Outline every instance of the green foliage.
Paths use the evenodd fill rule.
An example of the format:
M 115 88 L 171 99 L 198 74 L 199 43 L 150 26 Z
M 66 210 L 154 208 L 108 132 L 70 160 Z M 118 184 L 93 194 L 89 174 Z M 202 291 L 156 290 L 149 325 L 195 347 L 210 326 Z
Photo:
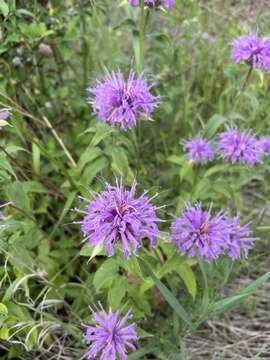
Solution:
M 225 2 L 206 1 L 203 5 L 191 0 L 179 0 L 172 11 L 146 11 L 145 35 L 145 73 L 156 85 L 151 91 L 161 95 L 161 106 L 154 113 L 152 122 L 143 122 L 131 131 L 124 132 L 97 121 L 88 102 L 86 89 L 94 84 L 95 78 L 119 67 L 126 73 L 141 62 L 139 22 L 139 9 L 132 8 L 124 1 L 95 0 L 63 1 L 18 1 L 0 0 L 0 107 L 12 111 L 8 122 L 1 121 L 0 158 L 0 183 L 2 219 L 0 230 L 0 351 L 6 349 L 2 359 L 23 358 L 28 352 L 33 359 L 43 352 L 52 351 L 48 356 L 59 354 L 59 342 L 67 358 L 80 358 L 85 351 L 81 323 L 91 323 L 88 305 L 95 308 L 99 300 L 105 308 L 120 309 L 125 312 L 131 309 L 141 337 L 137 351 L 129 359 L 183 359 L 187 357 L 184 340 L 206 320 L 221 314 L 244 301 L 269 279 L 268 272 L 237 293 L 224 298 L 224 287 L 240 274 L 244 263 L 236 265 L 225 259 L 215 264 L 198 264 L 197 259 L 183 259 L 170 242 L 169 233 L 172 213 L 180 214 L 186 201 L 202 201 L 205 207 L 212 205 L 215 211 L 225 208 L 235 215 L 239 210 L 246 221 L 253 220 L 254 230 L 262 239 L 249 261 L 260 264 L 260 260 L 269 253 L 269 160 L 253 169 L 237 165 L 231 166 L 218 159 L 210 165 L 195 166 L 184 156 L 181 145 L 183 140 L 200 134 L 213 141 L 226 125 L 236 125 L 241 129 L 253 128 L 259 136 L 269 135 L 269 75 L 255 70 L 244 92 L 240 91 L 247 72 L 246 65 L 231 64 L 229 42 L 245 28 L 242 23 L 246 11 L 245 1 Z M 108 258 L 102 246 L 92 247 L 87 243 L 82 243 L 83 235 L 78 224 L 72 222 L 81 220 L 82 214 L 71 210 L 78 208 L 83 211 L 85 206 L 78 196 L 89 199 L 92 193 L 101 191 L 106 181 L 113 183 L 119 176 L 127 186 L 137 179 L 140 193 L 145 189 L 161 194 L 154 200 L 157 205 L 168 204 L 168 209 L 159 211 L 159 216 L 168 221 L 161 225 L 164 235 L 154 250 L 145 245 L 139 252 L 139 256 L 126 261 L 119 249 L 113 258 Z M 251 29 L 258 23 L 262 34 L 268 34 L 269 12 L 266 7 L 255 19 L 249 19 Z M 215 43 L 203 39 L 201 34 L 206 31 L 215 37 Z

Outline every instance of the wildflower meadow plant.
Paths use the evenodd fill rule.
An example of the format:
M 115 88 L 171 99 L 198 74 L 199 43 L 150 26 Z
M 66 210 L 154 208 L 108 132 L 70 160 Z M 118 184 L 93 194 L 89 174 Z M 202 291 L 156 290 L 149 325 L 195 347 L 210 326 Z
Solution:
M 202 138 L 198 137 L 198 138 L 191 139 L 183 142 L 183 147 L 186 152 L 187 157 L 191 160 L 191 162 L 195 164 L 200 164 L 198 163 L 204 164 L 211 161 L 215 158 L 215 154 L 209 142 L 208 142 Z
M 256 34 L 247 35 L 241 36 L 233 41 L 232 46 L 232 60 L 237 63 L 242 62 L 247 63 L 250 67 L 255 69 L 264 68 L 268 72 L 270 72 L 270 38 L 259 38 Z
M 84 358 L 88 359 L 113 360 L 117 359 L 119 355 L 119 360 L 128 360 L 127 352 L 129 350 L 134 351 L 137 349 L 133 343 L 138 340 L 138 337 L 134 323 L 127 325 L 126 322 L 133 318 L 129 311 L 124 317 L 120 318 L 120 311 L 112 312 L 111 308 L 108 313 L 103 308 L 100 303 L 100 311 L 94 312 L 92 309 L 94 325 L 83 325 L 86 329 L 85 340 L 90 346 L 89 351 L 85 354 Z
M 145 5 L 151 8 L 151 7 L 155 7 L 164 6 L 164 7 L 169 9 L 173 7 L 174 5 L 174 0 L 144 0 Z M 136 7 L 140 6 L 140 0 L 129 0 L 130 5 Z
M 258 140 L 253 134 L 251 130 L 243 132 L 240 132 L 233 128 L 227 128 L 227 130 L 219 134 L 219 139 L 217 143 L 218 152 L 222 158 L 231 163 L 241 163 L 246 164 L 250 166 L 254 166 L 256 164 L 261 162 L 262 149 Z
M 161 0 L 93 1 L 19 1 L 17 7 L 10 1 L 0 0 L 1 32 L 0 128 L 12 122 L 7 132 L 1 131 L 0 156 L 0 188 L 1 192 L 0 217 L 0 253 L 3 257 L 0 270 L 1 297 L 0 306 L 0 359 L 18 358 L 23 359 L 44 356 L 67 359 L 123 360 L 143 358 L 148 359 L 173 359 L 198 355 L 198 345 L 186 350 L 200 324 L 238 304 L 270 278 L 269 271 L 236 294 L 218 299 L 218 289 L 222 295 L 235 261 L 247 258 L 259 238 L 253 234 L 251 222 L 244 223 L 236 209 L 242 209 L 246 218 L 257 217 L 259 235 L 268 232 L 268 177 L 270 138 L 255 135 L 269 130 L 267 122 L 268 107 L 267 76 L 260 71 L 264 70 L 270 74 L 270 37 L 262 38 L 254 34 L 239 37 L 233 41 L 230 54 L 225 58 L 229 46 L 226 39 L 239 27 L 235 20 L 206 23 L 220 8 L 212 2 Z M 232 66 L 232 61 L 244 64 L 249 71 L 240 92 L 234 81 L 240 66 Z M 172 207 L 184 203 L 184 209 L 167 224 L 170 214 L 158 215 L 167 202 Z M 87 91 L 87 105 L 79 94 L 88 86 L 88 76 L 106 67 L 117 70 L 99 74 Z M 80 209 L 69 211 L 78 195 L 89 189 L 99 189 L 101 177 L 107 179 L 101 192 L 89 191 L 89 199 L 80 195 Z M 254 69 L 259 69 L 261 84 L 256 88 L 256 82 L 248 92 L 243 92 Z M 135 177 L 147 188 L 158 186 L 165 190 L 152 196 L 148 190 L 139 191 Z M 236 9 L 244 9 L 243 1 L 235 1 L 234 6 L 227 6 L 225 16 Z M 248 355 L 235 358 L 257 358 L 265 345 L 257 348 L 254 357 L 248 347 Z M 92 319 L 85 321 L 90 312 L 83 312 L 89 302 L 100 305 L 90 307 Z M 148 75 L 161 82 L 158 91 Z M 267 28 L 261 22 L 266 16 L 259 11 L 260 28 Z M 232 164 L 253 166 L 264 162 L 265 166 L 259 166 L 255 169 Z M 220 130 L 229 119 L 233 126 Z M 238 121 L 243 128 L 240 132 L 233 124 Z M 77 249 L 80 239 L 85 243 L 82 249 Z M 139 332 L 143 337 L 138 350 Z M 105 126 L 93 126 L 92 121 L 100 123 Z M 256 19 L 250 15 L 248 25 Z M 89 124 L 89 107 L 93 113 Z M 245 20 L 241 11 L 241 27 Z M 121 176 L 113 184 L 110 179 Z M 83 338 L 86 348 L 80 349 Z M 155 205 L 157 195 L 161 206 Z M 209 357 L 215 353 L 210 346 Z M 151 123 L 156 113 L 158 121 Z M 179 136 L 184 140 L 179 147 Z M 148 124 L 142 129 L 143 120 Z
M 151 200 L 156 196 L 149 198 L 146 191 L 140 196 L 136 198 L 136 182 L 134 181 L 130 190 L 126 190 L 123 185 L 122 181 L 118 181 L 115 186 L 107 184 L 105 190 L 99 194 L 93 194 L 94 199 L 89 201 L 85 211 L 79 211 L 85 215 L 82 221 L 76 222 L 81 224 L 81 228 L 84 235 L 84 241 L 89 241 L 90 245 L 95 246 L 100 245 L 104 245 L 107 251 L 108 256 L 114 256 L 114 246 L 120 243 L 126 257 L 129 257 L 132 252 L 137 255 L 137 250 L 141 247 L 143 238 L 148 238 L 151 247 L 156 245 L 156 239 L 160 233 L 156 222 L 163 221 L 157 217 L 156 212 L 158 208 L 151 204 Z
M 106 76 L 102 81 L 97 81 L 96 87 L 87 89 L 91 95 L 90 100 L 94 112 L 97 116 L 99 121 L 104 121 L 108 123 L 112 126 L 119 125 L 120 129 L 126 130 L 134 127 L 137 122 L 143 120 L 151 120 L 151 116 L 154 110 L 159 104 L 159 97 L 153 95 L 150 91 L 153 85 L 148 85 L 143 75 L 136 76 L 135 71 L 131 71 L 128 77 L 127 81 L 125 81 L 124 76 L 120 70 L 116 73 L 112 72 L 111 74 Z

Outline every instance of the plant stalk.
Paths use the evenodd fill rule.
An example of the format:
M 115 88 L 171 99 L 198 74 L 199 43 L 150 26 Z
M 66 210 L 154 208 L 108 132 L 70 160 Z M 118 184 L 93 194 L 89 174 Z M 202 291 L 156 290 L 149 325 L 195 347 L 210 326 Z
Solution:
M 144 65 L 144 40 L 145 22 L 145 17 L 144 0 L 140 0 L 140 12 L 139 31 L 139 48 L 140 52 L 139 56 L 138 73 L 140 73 L 143 71 Z

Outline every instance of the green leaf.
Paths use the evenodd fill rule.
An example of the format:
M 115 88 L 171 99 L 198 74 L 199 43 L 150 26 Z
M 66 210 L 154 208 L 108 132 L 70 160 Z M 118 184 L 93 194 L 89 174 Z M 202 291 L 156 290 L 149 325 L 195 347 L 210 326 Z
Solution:
M 7 327 L 4 327 L 0 328 L 0 339 L 5 340 L 7 340 L 9 336 L 9 329 Z
M 36 181 L 25 181 L 27 182 L 22 182 L 23 187 L 26 193 L 47 193 L 47 189 L 40 183 Z
M 123 299 L 126 293 L 128 285 L 127 281 L 124 277 L 120 276 L 117 276 L 114 280 L 112 284 L 109 289 L 108 296 L 108 302 L 112 308 L 116 310 L 120 307 L 122 299 Z
M 179 172 L 180 179 L 181 181 L 185 179 L 191 183 L 193 182 L 193 165 L 191 161 L 190 160 L 186 160 L 182 165 Z
M 211 167 L 204 173 L 204 177 L 209 177 L 214 174 L 221 172 L 224 173 L 227 169 L 228 168 L 227 164 L 224 164 L 220 165 L 216 165 Z
M 226 118 L 218 114 L 215 114 L 208 120 L 204 128 L 204 136 L 207 138 L 211 138 L 217 131 L 227 120 Z
M 139 34 L 138 30 L 133 30 L 132 33 L 132 39 L 134 55 L 135 55 L 135 60 L 138 68 L 140 61 L 140 47 Z
M 182 156 L 170 155 L 172 156 L 169 156 L 167 160 L 170 162 L 171 162 L 178 165 L 182 165 L 185 160 L 186 159 Z
M 32 157 L 33 169 L 36 175 L 40 175 L 40 150 L 38 146 L 34 143 L 32 143 Z
M 112 259 L 107 259 L 109 260 L 104 261 L 102 265 L 99 267 L 94 276 L 93 280 L 93 284 L 97 291 L 101 289 L 108 280 L 112 280 L 112 278 L 114 278 L 118 271 L 119 266 L 116 260 Z
M 31 211 L 30 204 L 28 197 L 22 182 L 16 181 L 4 187 L 5 191 L 9 199 L 14 205 L 23 210 L 29 212 Z
M 194 273 L 190 266 L 189 266 L 185 263 L 183 263 L 183 264 L 177 267 L 176 270 L 176 271 L 180 276 L 184 282 L 187 288 L 193 299 L 195 299 L 197 291 L 196 280 Z
M 104 156 L 102 156 L 98 158 L 85 168 L 82 178 L 82 184 L 86 186 L 89 186 L 92 182 L 96 175 L 104 169 L 108 167 L 108 161 L 106 157 Z
M 104 123 L 99 123 L 97 127 L 96 133 L 95 134 L 91 141 L 90 145 L 94 147 L 95 146 L 96 146 L 104 139 L 114 131 L 113 129 L 106 124 Z
M 5 18 L 7 16 L 9 12 L 9 8 L 7 4 L 4 0 L 0 0 L 0 11 Z
M 80 157 L 78 164 L 79 165 L 77 165 L 80 171 L 81 172 L 85 166 L 87 164 L 91 162 L 103 154 L 100 148 L 98 147 L 89 147 L 84 151 Z
M 4 169 L 5 170 L 9 173 L 14 176 L 15 179 L 17 179 L 17 177 L 10 164 L 6 158 L 7 157 L 3 154 L 0 154 L 0 169 Z
M 141 259 L 139 259 L 140 264 L 143 269 L 145 269 L 145 272 L 150 275 L 155 284 L 158 288 L 165 299 L 179 317 L 191 327 L 192 327 L 192 324 L 187 313 L 180 303 L 177 300 L 174 294 L 159 280 L 145 261 Z
M 0 303 L 0 325 L 1 327 L 1 323 L 7 319 L 8 315 L 8 310 L 6 306 L 2 303 Z
M 126 176 L 128 172 L 128 165 L 129 167 L 127 155 L 124 149 L 120 147 L 116 148 L 114 148 L 112 147 L 110 152 L 112 159 L 112 169 L 115 170 L 116 174 L 122 176 L 120 177 L 126 178 Z
M 51 236 L 52 236 L 61 223 L 64 218 L 70 209 L 77 195 L 77 191 L 72 191 L 74 192 L 71 192 L 66 201 L 62 210 L 61 214 L 52 231 L 50 235 Z
M 89 261 L 93 259 L 95 257 L 99 255 L 105 255 L 105 250 L 103 245 L 92 246 L 91 247 L 89 243 L 85 243 L 80 251 L 80 255 L 83 256 L 90 257 Z

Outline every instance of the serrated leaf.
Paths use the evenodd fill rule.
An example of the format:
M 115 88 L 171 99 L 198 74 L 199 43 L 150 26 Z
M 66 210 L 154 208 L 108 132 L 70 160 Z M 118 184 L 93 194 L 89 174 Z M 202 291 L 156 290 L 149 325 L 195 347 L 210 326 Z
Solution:
M 97 291 L 101 289 L 107 281 L 113 279 L 118 272 L 119 266 L 115 259 L 109 259 L 104 261 L 102 265 L 99 267 L 94 276 L 93 280 L 93 284 Z
M 30 204 L 27 194 L 25 190 L 22 182 L 16 181 L 4 187 L 5 191 L 9 199 L 14 205 L 23 210 L 29 212 L 31 211 Z

